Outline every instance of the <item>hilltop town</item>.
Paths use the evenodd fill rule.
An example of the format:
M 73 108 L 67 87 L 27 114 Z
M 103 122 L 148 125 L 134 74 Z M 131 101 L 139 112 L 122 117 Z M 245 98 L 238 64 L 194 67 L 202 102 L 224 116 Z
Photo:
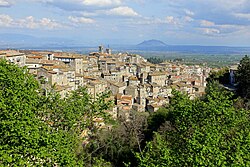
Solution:
M 161 107 L 168 104 L 173 89 L 189 94 L 190 100 L 201 96 L 205 93 L 206 79 L 209 75 L 211 69 L 207 67 L 195 65 L 189 66 L 172 62 L 165 62 L 158 64 L 152 64 L 140 55 L 127 53 L 119 53 L 113 54 L 111 49 L 106 49 L 102 46 L 99 46 L 99 51 L 90 53 L 88 55 L 84 55 L 73 53 L 42 51 L 30 51 L 0 50 L 0 57 L 5 59 L 12 63 L 14 63 L 21 67 L 27 66 L 29 73 L 34 75 L 41 85 L 46 95 L 52 88 L 58 92 L 62 98 L 66 97 L 70 92 L 84 86 L 90 95 L 95 99 L 102 92 L 110 91 L 115 102 L 115 105 L 111 113 L 116 118 L 119 112 L 129 111 L 133 110 L 142 112 L 144 111 L 155 112 Z

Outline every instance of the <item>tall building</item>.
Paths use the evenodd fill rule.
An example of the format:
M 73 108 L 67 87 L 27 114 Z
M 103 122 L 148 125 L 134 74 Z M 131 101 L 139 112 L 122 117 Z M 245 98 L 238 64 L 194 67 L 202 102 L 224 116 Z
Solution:
M 99 53 L 103 54 L 104 52 L 104 48 L 101 44 L 99 47 Z

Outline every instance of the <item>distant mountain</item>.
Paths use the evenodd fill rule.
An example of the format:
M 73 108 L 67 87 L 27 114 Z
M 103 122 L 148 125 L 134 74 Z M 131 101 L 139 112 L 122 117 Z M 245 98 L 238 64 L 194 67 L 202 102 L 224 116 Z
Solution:
M 37 48 L 58 48 L 73 47 L 78 44 L 76 41 L 65 38 L 51 37 L 37 37 L 29 35 L 19 34 L 5 33 L 7 34 L 0 34 L 0 48 L 30 48 L 28 49 Z
M 137 45 L 137 47 L 164 47 L 168 45 L 163 42 L 159 40 L 148 40 L 146 41 L 145 41 Z
M 13 42 L 22 41 L 20 42 L 26 41 L 24 42 L 28 41 L 37 40 L 37 38 L 33 36 L 30 35 L 18 34 L 4 33 L 6 34 L 0 34 L 0 40 L 2 41 L 9 42 Z

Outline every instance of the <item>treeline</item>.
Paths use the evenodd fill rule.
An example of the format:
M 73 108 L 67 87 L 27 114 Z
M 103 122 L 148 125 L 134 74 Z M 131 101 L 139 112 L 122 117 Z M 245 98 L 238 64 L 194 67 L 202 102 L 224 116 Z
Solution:
M 147 58 L 147 61 L 153 64 L 159 64 L 165 61 L 164 60 L 163 58 L 152 57 L 148 57 L 150 58 Z
M 206 95 L 200 99 L 190 100 L 188 96 L 174 90 L 169 106 L 162 108 L 155 113 L 130 112 L 128 122 L 126 115 L 121 114 L 117 121 L 112 120 L 105 110 L 112 106 L 112 101 L 108 100 L 108 94 L 101 95 L 95 100 L 90 97 L 83 88 L 71 93 L 67 98 L 63 99 L 56 93 L 52 91 L 47 97 L 40 95 L 39 86 L 35 79 L 27 73 L 26 69 L 1 61 L 0 66 L 0 101 L 0 166 L 79 166 L 110 167 L 115 166 L 119 167 L 126 166 L 152 167 L 173 166 L 250 166 L 250 123 L 250 111 L 238 106 L 240 99 L 230 92 L 224 89 L 218 82 L 211 80 L 206 90 Z M 110 128 L 100 129 L 92 119 L 101 117 Z

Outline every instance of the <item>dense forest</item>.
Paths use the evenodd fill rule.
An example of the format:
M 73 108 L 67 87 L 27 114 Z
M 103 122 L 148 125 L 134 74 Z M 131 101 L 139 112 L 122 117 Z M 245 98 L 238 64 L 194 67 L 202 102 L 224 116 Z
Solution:
M 154 113 L 143 113 L 131 111 L 129 122 L 121 116 L 116 120 L 112 120 L 111 116 L 105 111 L 113 106 L 113 101 L 109 98 L 109 92 L 101 94 L 97 99 L 92 99 L 83 87 L 71 93 L 66 98 L 62 98 L 52 89 L 46 97 L 42 95 L 40 86 L 33 76 L 29 75 L 26 68 L 20 68 L 3 60 L 0 61 L 0 136 L 0 166 L 91 166 L 95 167 L 128 166 L 150 167 L 173 166 L 250 166 L 250 111 L 244 105 L 248 100 L 250 92 L 250 84 L 249 80 L 250 70 L 250 59 L 246 56 L 240 63 L 238 70 L 237 77 L 239 84 L 239 94 L 234 94 L 226 90 L 217 80 L 222 74 L 215 74 L 210 79 L 204 96 L 199 99 L 192 100 L 186 95 L 174 90 L 169 105 Z M 101 128 L 94 122 L 94 118 L 102 118 L 108 128 Z

